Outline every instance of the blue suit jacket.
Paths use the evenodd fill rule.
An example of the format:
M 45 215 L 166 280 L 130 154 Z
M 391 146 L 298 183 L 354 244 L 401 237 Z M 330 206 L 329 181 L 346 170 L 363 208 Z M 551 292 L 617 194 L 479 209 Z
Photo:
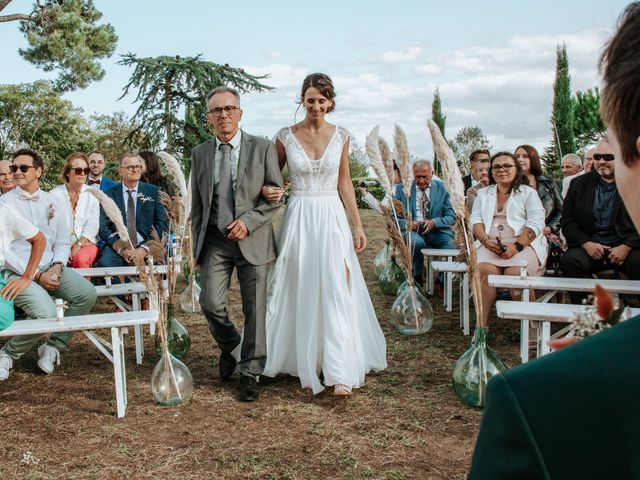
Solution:
M 111 180 L 104 176 L 102 176 L 100 184 L 100 190 L 104 192 L 105 191 L 113 187 L 119 183 L 116 182 Z M 87 183 L 88 185 L 88 180 Z
M 160 189 L 156 186 L 139 181 L 138 188 L 138 197 L 136 201 L 136 227 L 137 231 L 143 238 L 142 245 L 152 238 L 152 229 L 154 228 L 160 237 L 168 230 L 166 209 L 162 204 L 160 198 Z M 113 245 L 119 238 L 115 227 L 106 215 L 101 206 L 100 219 L 100 228 L 99 233 L 100 237 L 108 246 L 113 247 Z M 122 183 L 116 183 L 115 186 L 103 192 L 113 200 L 121 212 L 123 220 L 126 224 L 125 206 L 122 191 Z
M 431 183 L 430 200 L 429 216 L 435 223 L 436 229 L 443 233 L 450 233 L 453 238 L 454 235 L 450 227 L 456 222 L 456 215 L 451 204 L 450 197 L 445 187 L 443 182 L 433 179 Z M 409 203 L 405 195 L 402 184 L 396 185 L 396 199 L 402 202 L 405 212 L 410 212 L 412 216 L 412 220 L 416 218 L 416 185 L 414 180 L 411 187 Z M 406 219 L 400 219 L 400 225 L 402 229 L 406 229 Z

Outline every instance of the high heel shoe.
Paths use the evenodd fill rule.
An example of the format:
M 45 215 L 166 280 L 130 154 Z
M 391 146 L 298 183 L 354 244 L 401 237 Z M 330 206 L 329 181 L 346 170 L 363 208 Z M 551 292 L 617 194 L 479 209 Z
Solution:
M 338 384 L 334 386 L 334 395 L 343 397 L 352 395 L 351 394 L 351 388 L 343 384 Z

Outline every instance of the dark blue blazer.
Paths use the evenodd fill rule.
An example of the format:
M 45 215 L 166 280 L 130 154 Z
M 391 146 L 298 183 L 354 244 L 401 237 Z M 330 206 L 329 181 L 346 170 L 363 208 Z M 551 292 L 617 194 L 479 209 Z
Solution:
M 137 231 L 143 238 L 142 245 L 152 238 L 151 234 L 154 227 L 160 238 L 168 229 L 166 208 L 161 204 L 160 193 L 160 189 L 156 186 L 139 181 L 138 188 L 138 197 L 136 201 L 136 227 Z M 108 246 L 113 247 L 113 245 L 119 238 L 115 227 L 106 215 L 101 206 L 100 219 L 100 228 L 99 233 L 100 237 Z M 121 212 L 123 220 L 126 224 L 125 206 L 122 191 L 122 183 L 116 183 L 115 186 L 103 192 L 113 200 Z
M 450 227 L 455 224 L 456 219 L 456 215 L 451 203 L 450 197 L 442 181 L 433 179 L 431 183 L 429 217 L 434 220 L 436 229 L 443 233 L 450 233 L 453 238 L 454 235 Z M 412 215 L 412 219 L 416 219 L 416 186 L 415 181 L 411 184 L 410 199 L 408 203 L 401 183 L 396 186 L 396 199 L 402 202 L 405 212 L 409 211 Z M 400 219 L 400 225 L 402 229 L 406 229 L 406 220 Z
M 100 186 L 100 190 L 103 191 L 109 190 L 109 189 L 115 187 L 113 186 L 119 185 L 119 183 L 111 180 L 103 176 L 101 180 Z

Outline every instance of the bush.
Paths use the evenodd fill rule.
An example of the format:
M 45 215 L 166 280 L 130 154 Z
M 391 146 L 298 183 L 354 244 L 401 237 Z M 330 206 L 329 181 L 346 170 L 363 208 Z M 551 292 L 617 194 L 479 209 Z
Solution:
M 355 190 L 357 204 L 358 208 L 363 209 L 367 209 L 371 208 L 362 200 L 362 195 L 360 191 L 357 187 L 361 182 L 365 182 L 367 191 L 373 195 L 375 199 L 381 200 L 386 196 L 385 192 L 383 188 L 379 183 L 378 179 L 364 178 L 354 178 L 353 182 Z

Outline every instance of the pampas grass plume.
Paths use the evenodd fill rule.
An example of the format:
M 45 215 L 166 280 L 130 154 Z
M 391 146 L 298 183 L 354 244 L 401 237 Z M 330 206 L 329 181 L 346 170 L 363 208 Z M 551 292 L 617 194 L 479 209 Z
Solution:
M 178 162 L 174 156 L 164 151 L 158 152 L 158 156 L 163 162 L 172 175 L 174 183 L 178 186 L 183 206 L 186 210 L 186 203 L 188 194 L 187 191 L 187 187 L 184 174 Z
M 106 215 L 116 228 L 117 234 L 121 240 L 131 245 L 132 243 L 122 217 L 122 213 L 114 201 L 100 190 L 96 188 L 89 188 L 85 190 L 97 198 Z
M 387 142 L 382 137 L 378 137 L 378 141 L 379 149 L 383 163 L 385 167 L 386 172 L 393 189 L 395 186 L 394 181 L 395 177 L 394 172 L 393 158 L 392 157 L 390 148 Z
M 400 125 L 396 125 L 394 131 L 394 141 L 398 167 L 399 167 L 406 198 L 409 199 L 413 180 L 412 167 L 406 136 Z
M 385 166 L 383 162 L 379 148 L 378 136 L 379 126 L 377 126 L 366 136 L 366 152 L 372 167 L 379 179 L 381 185 L 386 193 L 390 196 L 392 192 L 392 187 L 391 182 L 387 174 Z

